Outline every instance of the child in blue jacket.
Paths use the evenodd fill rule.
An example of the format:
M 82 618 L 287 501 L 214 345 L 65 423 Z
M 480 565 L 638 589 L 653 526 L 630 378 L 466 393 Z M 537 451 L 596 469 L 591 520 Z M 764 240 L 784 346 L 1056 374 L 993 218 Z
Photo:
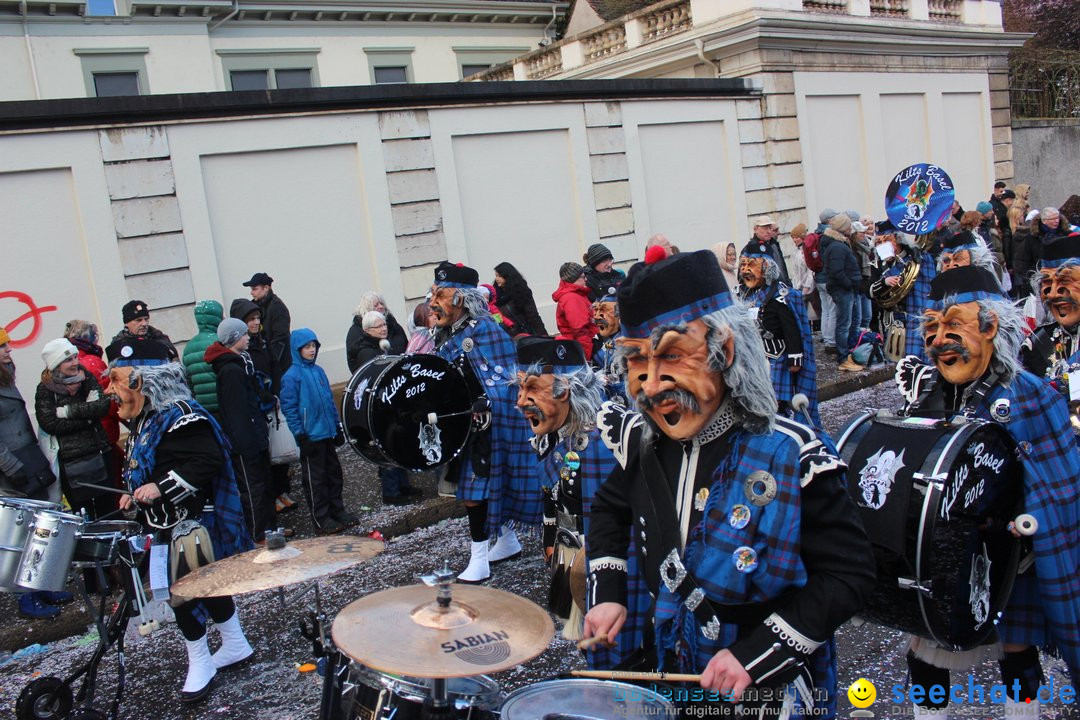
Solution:
M 334 534 L 357 522 L 359 518 L 345 511 L 342 497 L 343 473 L 335 449 L 345 443 L 328 378 L 316 361 L 320 345 L 314 332 L 306 327 L 292 331 L 290 339 L 292 364 L 282 378 L 280 395 L 281 409 L 301 451 L 302 484 L 312 515 L 314 526 L 320 534 Z

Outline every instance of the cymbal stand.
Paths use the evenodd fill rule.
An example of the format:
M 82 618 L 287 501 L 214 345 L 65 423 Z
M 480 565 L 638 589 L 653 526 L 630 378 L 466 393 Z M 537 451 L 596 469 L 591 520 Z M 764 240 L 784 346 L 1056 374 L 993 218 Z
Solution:
M 342 703 L 344 684 L 349 670 L 349 666 L 343 655 L 334 647 L 330 634 L 331 624 L 322 604 L 319 582 L 315 581 L 310 588 L 305 588 L 295 594 L 294 598 L 299 597 L 313 590 L 315 607 L 299 620 L 300 634 L 312 643 L 313 657 L 325 659 L 323 684 L 318 719 L 323 720 L 346 720 Z M 279 591 L 279 597 L 285 602 L 284 593 Z
M 454 708 L 449 699 L 447 678 L 430 678 L 431 696 L 425 701 L 422 713 L 423 720 L 452 720 Z M 436 600 L 439 611 L 444 614 L 449 611 L 452 600 L 452 588 L 456 576 L 449 568 L 445 562 L 443 569 L 436 571 L 430 575 L 421 576 L 421 580 L 429 586 L 439 588 Z

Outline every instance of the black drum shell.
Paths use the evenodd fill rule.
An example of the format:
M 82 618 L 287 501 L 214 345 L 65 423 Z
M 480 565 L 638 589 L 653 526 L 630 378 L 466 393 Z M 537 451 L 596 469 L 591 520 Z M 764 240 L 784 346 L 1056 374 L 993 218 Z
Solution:
M 360 455 L 372 462 L 383 465 L 392 465 L 419 472 L 447 464 L 462 451 L 471 433 L 473 396 L 460 369 L 439 356 L 428 354 L 376 357 L 357 370 L 346 386 L 342 402 L 342 419 L 346 437 Z M 437 415 L 439 455 L 425 454 L 421 436 L 430 413 Z
M 868 412 L 851 419 L 839 435 L 838 449 L 848 466 L 848 489 L 873 545 L 878 578 L 861 618 L 934 640 L 955 650 L 968 649 L 991 641 L 996 619 L 1007 604 L 1019 561 L 1020 544 L 1005 528 L 1022 508 L 1022 471 L 1013 440 L 1006 430 L 995 423 L 966 419 L 901 418 L 885 412 Z M 878 496 L 869 496 L 860 481 L 879 450 L 903 451 L 903 469 L 896 471 L 893 487 L 877 510 Z M 989 558 L 989 592 L 972 593 L 972 565 L 984 566 L 978 555 Z
M 114 564 L 119 560 L 118 544 L 126 541 L 130 538 L 143 532 L 142 526 L 138 522 L 124 520 L 114 521 L 90 521 L 84 528 L 82 535 L 77 542 L 73 561 L 78 562 L 109 564 Z

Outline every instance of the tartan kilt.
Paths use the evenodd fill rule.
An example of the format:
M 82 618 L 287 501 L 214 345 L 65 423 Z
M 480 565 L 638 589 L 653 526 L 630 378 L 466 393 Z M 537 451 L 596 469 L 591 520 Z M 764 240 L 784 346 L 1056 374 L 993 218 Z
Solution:
M 628 547 L 627 570 L 627 615 L 626 622 L 616 639 L 617 645 L 613 648 L 604 648 L 597 645 L 595 650 L 585 652 L 586 663 L 589 669 L 600 670 L 612 670 L 644 645 L 648 619 L 652 617 L 652 601 L 643 576 L 640 571 L 635 541 L 632 536 Z

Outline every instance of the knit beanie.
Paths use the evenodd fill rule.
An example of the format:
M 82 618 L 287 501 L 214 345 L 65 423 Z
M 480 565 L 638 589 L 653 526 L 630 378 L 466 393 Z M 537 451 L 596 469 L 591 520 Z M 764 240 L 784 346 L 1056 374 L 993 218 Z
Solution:
M 823 223 L 827 223 L 834 217 L 839 213 L 835 210 L 831 208 L 823 209 L 819 215 L 819 222 Z
M 828 224 L 830 228 L 846 236 L 852 235 L 852 222 L 846 214 L 841 213 L 836 215 L 830 220 Z
M 8 334 L 4 328 L 0 325 L 0 346 L 6 345 L 10 342 L 10 338 Z
M 984 214 L 993 211 L 993 205 L 986 201 L 980 201 L 976 206 L 976 211 L 981 214 Z
M 244 321 L 232 317 L 222 320 L 217 327 L 217 339 L 223 345 L 230 348 L 246 334 L 248 330 L 247 325 Z
M 613 259 L 613 254 L 604 244 L 596 243 L 589 246 L 586 252 L 585 258 L 586 262 L 590 267 L 594 267 L 599 263 L 607 259 Z
M 807 227 L 805 223 L 798 223 L 795 227 L 791 229 L 790 234 L 793 237 L 804 237 L 807 232 Z
M 78 357 L 78 349 L 67 338 L 59 338 L 46 343 L 42 350 L 42 356 L 47 369 L 51 371 L 55 369 L 63 362 L 72 357 Z
M 560 268 L 559 274 L 561 279 L 568 283 L 574 283 L 583 273 L 583 269 L 581 265 L 574 262 L 565 262 Z

